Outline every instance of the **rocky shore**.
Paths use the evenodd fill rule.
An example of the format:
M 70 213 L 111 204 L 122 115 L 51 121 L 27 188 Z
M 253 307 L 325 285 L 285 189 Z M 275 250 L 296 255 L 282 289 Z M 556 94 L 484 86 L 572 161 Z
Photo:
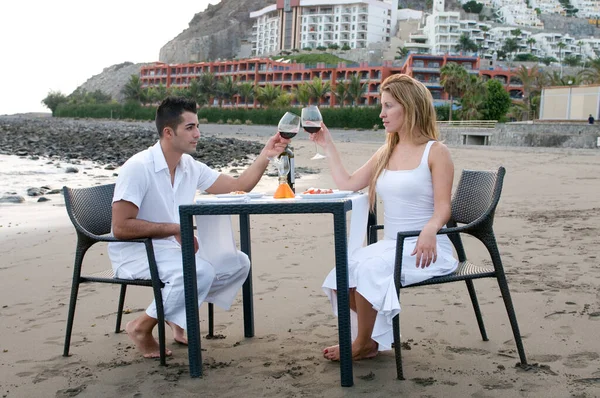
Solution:
M 132 155 L 154 144 L 159 139 L 153 122 L 103 120 L 91 119 L 68 119 L 29 115 L 15 115 L 13 116 L 0 116 L 0 179 L 3 183 L 0 192 L 0 203 L 46 202 L 55 194 L 61 193 L 60 187 L 64 185 L 73 186 L 89 184 L 89 181 L 108 182 L 117 175 L 119 167 Z M 199 142 L 194 157 L 219 171 L 226 167 L 235 175 L 238 169 L 243 170 L 263 148 L 264 142 L 242 140 L 232 137 L 221 137 L 217 134 L 209 135 L 204 133 Z M 19 157 L 15 161 L 4 155 L 15 155 Z
M 11 116 L 0 116 L 0 154 L 24 156 L 30 158 L 41 157 L 56 158 L 67 161 L 74 160 L 89 160 L 114 167 L 118 167 L 134 154 L 154 144 L 159 139 L 153 122 L 103 120 L 93 119 L 68 119 L 45 117 Z M 249 163 L 251 158 L 259 154 L 265 143 L 241 140 L 234 138 L 202 137 L 198 144 L 197 151 L 194 156 L 213 168 L 219 168 L 227 166 L 243 166 Z

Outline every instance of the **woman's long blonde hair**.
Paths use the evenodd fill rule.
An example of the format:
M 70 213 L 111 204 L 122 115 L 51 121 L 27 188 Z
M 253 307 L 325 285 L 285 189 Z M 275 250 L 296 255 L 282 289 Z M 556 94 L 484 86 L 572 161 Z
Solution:
M 381 85 L 380 94 L 384 92 L 390 93 L 396 101 L 402 105 L 404 112 L 404 123 L 401 128 L 409 141 L 416 143 L 426 142 L 432 140 L 438 140 L 438 133 L 436 121 L 436 114 L 431 93 L 421 82 L 405 74 L 394 74 L 385 79 Z M 394 149 L 400 141 L 399 132 L 387 133 L 386 142 L 376 153 L 375 171 L 370 182 L 369 189 L 370 207 L 372 211 L 375 203 L 375 191 L 377 179 L 387 166 Z

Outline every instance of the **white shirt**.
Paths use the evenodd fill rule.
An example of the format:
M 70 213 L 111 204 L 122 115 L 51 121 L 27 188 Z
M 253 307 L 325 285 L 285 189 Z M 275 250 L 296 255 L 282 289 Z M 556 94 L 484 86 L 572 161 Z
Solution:
M 184 154 L 177 166 L 173 185 L 171 182 L 171 176 L 159 141 L 153 146 L 133 156 L 121 167 L 116 183 L 113 202 L 124 200 L 132 203 L 139 208 L 137 219 L 160 223 L 179 223 L 179 205 L 192 204 L 197 190 L 207 190 L 221 174 L 206 165 L 193 159 L 190 155 Z M 139 243 L 111 242 L 108 246 L 108 253 L 115 269 L 124 263 L 146 258 L 145 246 Z M 154 249 L 181 247 L 173 236 L 162 239 L 153 239 Z

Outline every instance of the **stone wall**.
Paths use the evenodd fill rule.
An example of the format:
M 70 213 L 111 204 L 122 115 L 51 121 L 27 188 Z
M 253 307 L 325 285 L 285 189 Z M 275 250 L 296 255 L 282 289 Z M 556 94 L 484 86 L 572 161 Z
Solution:
M 489 129 L 441 128 L 440 133 L 441 138 L 448 145 L 454 146 L 463 145 L 463 135 L 467 134 L 477 138 L 472 139 L 471 142 L 483 141 L 483 136 L 489 134 L 489 145 L 500 146 L 539 147 L 572 148 L 598 148 L 598 139 L 600 135 L 600 125 L 589 125 L 585 123 L 556 123 L 552 124 L 542 123 L 525 124 L 521 123 L 508 123 L 506 124 L 498 124 L 495 129 Z

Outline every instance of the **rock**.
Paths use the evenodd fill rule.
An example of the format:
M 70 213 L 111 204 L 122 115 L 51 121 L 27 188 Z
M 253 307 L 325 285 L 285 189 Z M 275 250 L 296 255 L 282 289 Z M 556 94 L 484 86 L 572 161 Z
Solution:
M 34 156 L 50 157 L 55 160 L 46 164 L 54 164 L 57 168 L 61 168 L 61 161 L 68 161 L 73 164 L 81 163 L 81 160 L 92 160 L 108 170 L 118 167 L 134 154 L 155 144 L 157 140 L 154 122 L 91 119 L 45 118 L 21 116 L 0 116 L 0 147 L 3 153 L 14 155 L 21 152 Z M 193 157 L 216 169 L 228 166 L 237 160 L 239 164 L 247 164 L 246 157 L 258 155 L 265 144 L 253 141 L 246 141 L 230 138 L 202 137 L 198 145 Z M 71 173 L 79 172 L 77 168 L 69 167 L 66 172 Z M 26 140 L 33 132 L 37 140 Z
M 43 195 L 44 192 L 43 191 L 41 188 L 37 188 L 33 187 L 27 189 L 27 195 L 30 196 L 34 197 Z
M 66 173 L 78 173 L 79 171 L 79 169 L 75 167 L 69 167 L 66 169 Z
M 43 202 L 50 201 L 50 199 L 45 197 L 41 197 L 36 201 L 39 202 Z
M 25 200 L 22 196 L 16 195 L 8 195 L 10 196 L 6 196 L 0 197 L 0 203 L 21 203 L 25 202 Z

